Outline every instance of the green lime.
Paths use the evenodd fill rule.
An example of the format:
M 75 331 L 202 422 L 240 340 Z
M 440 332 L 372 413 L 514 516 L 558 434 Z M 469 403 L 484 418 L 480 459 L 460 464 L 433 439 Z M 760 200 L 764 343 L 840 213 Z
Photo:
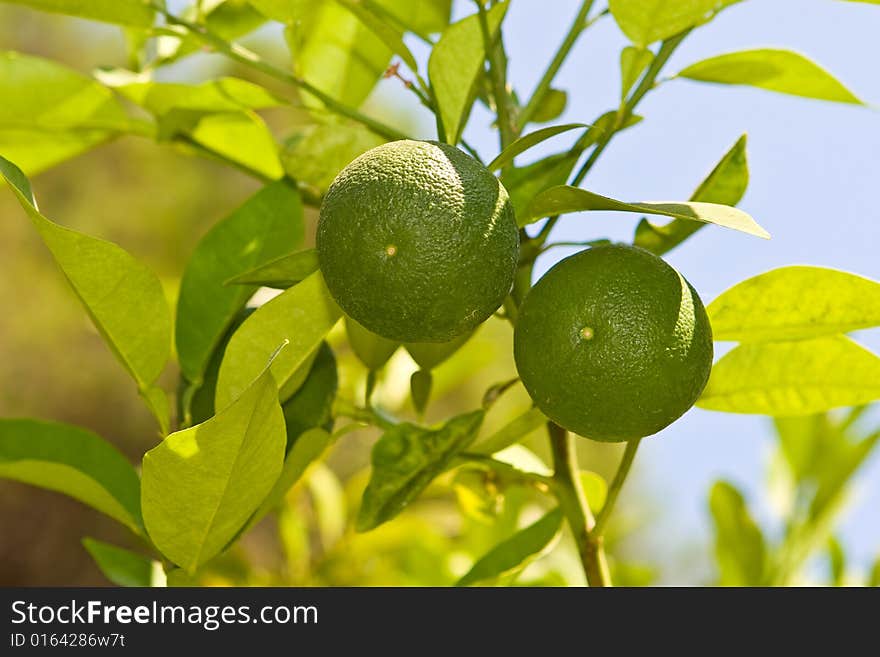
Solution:
M 524 299 L 515 331 L 514 350 L 520 378 L 540 410 L 552 420 L 574 433 L 600 441 L 623 441 L 655 434 L 685 413 L 696 401 L 708 381 L 714 351 L 711 329 L 703 304 L 693 287 L 673 268 L 649 251 L 626 245 L 610 245 L 589 249 L 560 261 L 542 277 Z
M 410 342 L 446 342 L 476 327 L 498 309 L 512 287 L 519 251 L 518 230 L 506 190 L 489 170 L 459 149 L 440 143 L 403 140 L 372 148 L 349 164 L 330 186 L 321 208 L 317 234 L 318 259 L 329 290 L 342 309 L 364 327 L 390 340 Z

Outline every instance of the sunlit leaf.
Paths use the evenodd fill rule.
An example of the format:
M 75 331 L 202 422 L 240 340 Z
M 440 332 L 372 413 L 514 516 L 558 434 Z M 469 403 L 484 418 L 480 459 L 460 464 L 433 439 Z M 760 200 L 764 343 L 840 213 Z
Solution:
M 407 31 L 424 36 L 442 31 L 448 24 L 450 19 L 452 0 L 360 0 L 364 5 L 374 8 L 378 6 L 379 10 L 374 10 L 378 15 L 383 9 L 385 14 L 397 22 Z
M 288 43 L 292 46 L 296 71 L 309 83 L 340 102 L 351 107 L 358 107 L 367 97 L 386 69 L 391 59 L 392 50 L 348 9 L 336 2 L 321 2 L 310 8 L 311 12 L 304 21 L 295 23 L 289 27 Z M 308 104 L 320 107 L 321 102 L 304 92 L 303 97 Z
M 843 586 L 846 573 L 846 556 L 843 546 L 838 539 L 831 537 L 828 542 L 828 553 L 830 577 L 830 585 L 836 587 Z
M 582 486 L 590 508 L 594 513 L 598 513 L 603 507 L 607 498 L 608 485 L 604 478 L 597 473 L 585 470 L 580 472 L 580 478 Z
M 718 481 L 712 487 L 709 503 L 715 526 L 715 549 L 719 572 L 719 583 L 724 586 L 757 586 L 762 584 L 766 566 L 767 555 L 762 532 L 750 515 L 743 497 L 735 487 L 723 481 Z
M 222 550 L 264 500 L 278 478 L 284 461 L 285 431 L 283 414 L 278 402 L 277 387 L 268 367 L 231 405 L 214 417 L 197 426 L 172 434 L 143 457 L 142 506 L 146 528 L 152 541 L 164 555 L 190 573 Z
M 143 28 L 149 27 L 154 23 L 155 11 L 143 0 L 0 0 L 2 2 L 21 5 L 48 12 L 59 13 L 77 17 L 110 23 Z
M 399 513 L 424 490 L 437 475 L 444 471 L 453 458 L 474 440 L 484 417 L 482 410 L 455 417 L 439 428 L 432 430 L 409 424 L 400 424 L 386 431 L 374 447 L 372 453 L 372 475 L 364 494 L 357 522 L 357 531 L 367 531 L 391 519 Z
M 479 441 L 474 447 L 474 452 L 486 454 L 494 454 L 520 441 L 534 431 L 542 427 L 547 422 L 547 418 L 536 408 L 530 408 L 529 410 L 515 418 L 491 435 Z
M 459 141 L 476 96 L 476 83 L 483 69 L 485 50 L 479 15 L 474 14 L 448 27 L 432 50 L 428 65 L 429 78 L 438 105 L 440 119 L 445 129 L 447 143 L 455 145 Z M 490 34 L 494 36 L 499 29 L 508 6 L 506 2 L 497 4 L 486 13 Z
M 286 289 L 295 285 L 319 269 L 316 249 L 307 249 L 285 255 L 270 261 L 263 265 L 234 276 L 226 281 L 225 285 L 235 285 L 262 286 L 279 289 Z
M 520 225 L 526 225 L 547 216 L 552 216 L 571 212 L 590 211 L 616 211 L 654 214 L 718 225 L 763 238 L 769 239 L 770 235 L 747 213 L 729 206 L 711 203 L 695 202 L 650 202 L 628 203 L 602 196 L 579 188 L 563 185 L 548 189 L 534 198 L 525 212 L 525 216 L 517 218 Z
M 880 325 L 880 283 L 854 274 L 832 269 L 807 266 L 790 266 L 769 271 L 741 282 L 720 295 L 707 308 L 711 320 L 714 339 L 753 342 L 803 339 L 848 332 Z
M 65 424 L 26 419 L 0 419 L 0 476 L 62 493 L 88 505 L 119 521 L 137 533 L 142 533 L 143 524 L 140 507 L 140 483 L 133 467 L 119 451 L 109 443 L 91 432 Z
M 313 467 L 309 469 L 307 478 L 305 482 L 309 491 L 315 515 L 315 519 L 322 546 L 326 549 L 331 548 L 342 536 L 346 527 L 347 513 L 345 494 L 339 479 L 333 471 L 323 463 L 315 462 Z
M 404 42 L 401 33 L 382 19 L 381 15 L 373 11 L 368 4 L 363 3 L 362 0 L 336 0 L 353 14 L 376 36 L 383 42 L 390 51 L 400 57 L 411 71 L 418 72 L 418 66 L 414 57 Z
M 704 22 L 718 9 L 726 3 L 720 0 L 609 0 L 609 8 L 620 28 L 635 45 L 644 46 L 668 38 Z
M 116 90 L 130 100 L 156 115 L 163 115 L 172 110 L 183 110 L 206 113 L 219 113 L 268 108 L 282 106 L 285 102 L 261 86 L 239 78 L 224 77 L 194 85 L 158 81 L 138 82 L 116 86 Z
M 255 113 L 248 111 L 233 113 L 214 113 L 200 118 L 193 128 L 184 131 L 195 143 L 228 160 L 272 180 L 280 179 L 285 173 L 280 161 L 277 146 L 271 133 L 263 120 Z
M 621 51 L 620 59 L 621 79 L 621 98 L 625 99 L 653 60 L 653 53 L 646 48 L 640 48 L 632 46 L 628 46 Z
M 296 187 L 288 181 L 279 181 L 264 187 L 231 214 L 216 224 L 198 243 L 183 275 L 177 309 L 176 330 L 176 345 L 182 371 L 191 382 L 200 382 L 211 355 L 236 315 L 256 290 L 256 285 L 225 285 L 230 277 L 243 271 L 266 264 L 298 247 L 304 236 L 303 209 Z
M 617 112 L 607 112 L 596 120 L 570 151 L 552 155 L 522 167 L 508 167 L 504 172 L 501 179 L 510 196 L 517 217 L 524 215 L 529 203 L 537 194 L 555 186 L 564 184 L 571 174 L 574 167 L 583 152 L 613 130 L 617 120 Z M 631 116 L 620 130 L 633 126 L 642 120 L 640 116 Z
M 749 172 L 746 151 L 747 138 L 744 134 L 723 157 L 690 198 L 691 201 L 714 203 L 730 206 L 736 206 L 744 196 L 749 180 Z M 676 219 L 664 225 L 657 225 L 643 218 L 637 226 L 634 244 L 650 251 L 658 255 L 662 255 L 683 242 L 700 229 L 704 228 L 707 224 L 681 219 Z
M 152 587 L 165 585 L 165 575 L 160 563 L 147 556 L 140 554 L 88 537 L 82 540 L 83 545 L 107 579 L 120 586 L 131 587 Z
M 547 92 L 542 99 L 529 120 L 532 123 L 546 123 L 555 120 L 565 111 L 568 101 L 568 93 L 563 90 L 551 88 Z
M 559 134 L 575 129 L 589 127 L 585 124 L 575 123 L 557 126 L 553 126 L 537 130 L 516 140 L 501 152 L 487 167 L 491 171 L 501 169 L 513 162 L 515 157 L 538 144 Z
M 694 64 L 681 71 L 677 76 L 694 80 L 713 83 L 751 86 L 786 94 L 836 102 L 858 104 L 863 103 L 830 73 L 802 55 L 791 51 L 774 49 L 756 49 L 720 55 Z
M 287 493 L 302 476 L 308 467 L 321 456 L 331 442 L 330 434 L 322 428 L 315 428 L 304 432 L 297 438 L 286 457 L 280 475 L 264 500 L 247 525 L 252 526 L 260 519 L 279 505 Z
M 51 61 L 13 52 L 0 53 L 0 114 L 0 152 L 24 171 L 32 175 L 84 151 L 130 129 L 132 124 L 121 105 L 110 91 L 93 79 Z
M 308 126 L 285 142 L 281 155 L 282 162 L 286 172 L 298 182 L 308 184 L 319 193 L 325 192 L 341 170 L 358 156 L 370 149 L 382 144 L 384 140 L 363 126 L 352 122 L 335 120 Z
M 321 342 L 343 314 L 330 295 L 319 272 L 315 272 L 301 282 L 263 305 L 246 320 L 233 336 L 226 350 L 219 375 L 215 403 L 218 409 L 223 408 L 239 396 L 260 371 L 262 365 L 282 342 L 289 339 L 289 343 L 273 362 L 272 371 L 281 391 L 281 399 L 285 400 L 296 391 L 295 381 L 304 382 L 307 369 L 301 378 L 296 376 L 301 369 L 309 367 Z
M 154 402 L 151 406 L 155 411 L 158 396 L 150 390 L 164 368 L 170 352 L 171 317 L 161 284 L 155 274 L 117 245 L 82 234 L 54 223 L 38 211 L 28 180 L 17 166 L 0 156 L 0 171 L 8 183 L 95 325 L 111 349 L 136 382 L 140 393 Z M 167 417 L 158 417 L 163 426 L 167 425 Z
M 265 17 L 249 4 L 240 0 L 229 1 L 225 0 L 221 1 L 211 0 L 211 2 L 203 2 L 203 21 L 206 28 L 213 34 L 227 41 L 233 41 L 257 29 L 266 22 Z M 158 63 L 165 65 L 201 50 L 203 43 L 199 38 L 184 32 L 180 37 L 172 36 L 163 36 L 157 39 L 157 47 Z M 182 13 L 183 18 L 192 21 L 198 20 L 196 3 L 190 3 Z
M 820 412 L 839 407 L 863 404 L 880 398 L 880 358 L 843 335 L 790 342 L 775 342 L 744 344 L 733 349 L 714 366 L 707 386 L 697 405 L 704 409 L 728 412 L 780 416 L 802 415 Z
M 526 561 L 533 558 L 548 549 L 558 535 L 561 528 L 563 516 L 559 508 L 550 512 L 534 523 L 524 528 L 499 544 L 478 560 L 468 572 L 457 582 L 456 586 L 465 586 L 496 577 L 522 565 Z

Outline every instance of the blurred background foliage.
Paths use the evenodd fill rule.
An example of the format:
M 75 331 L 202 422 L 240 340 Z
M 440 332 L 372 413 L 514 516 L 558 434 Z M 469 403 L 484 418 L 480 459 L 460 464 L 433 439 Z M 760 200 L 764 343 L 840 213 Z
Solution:
M 266 518 L 229 551 L 204 570 L 199 583 L 211 585 L 450 585 L 463 575 L 482 554 L 548 511 L 543 498 L 530 488 L 505 485 L 478 468 L 460 469 L 443 475 L 399 519 L 361 535 L 353 527 L 376 430 L 355 430 L 333 446 L 326 461 L 312 466 L 304 479 L 291 490 L 278 514 Z M 879 583 L 880 567 L 855 580 L 848 575 L 844 548 L 833 537 L 834 518 L 846 499 L 848 478 L 870 454 L 880 433 L 872 433 L 861 408 L 846 414 L 777 421 L 778 447 L 766 490 L 784 523 L 762 529 L 749 512 L 748 502 L 732 483 L 718 482 L 706 497 L 716 530 L 715 551 L 698 536 L 675 536 L 675 551 L 657 550 L 657 538 L 642 530 L 663 504 L 638 478 L 631 482 L 606 538 L 615 584 L 685 583 L 704 584 Z M 0 326 L 0 416 L 53 419 L 85 427 L 110 440 L 135 462 L 159 440 L 154 423 L 130 382 L 80 308 L 32 227 L 23 220 L 11 194 L 0 193 L 3 238 L 0 242 L 0 304 L 5 310 Z M 259 188 L 258 180 L 220 162 L 194 156 L 178 145 L 159 145 L 138 137 L 124 137 L 39 174 L 34 180 L 44 212 L 72 228 L 119 243 L 160 275 L 169 299 L 175 299 L 186 260 L 204 232 Z M 0 481 L 0 585 L 99 585 L 108 583 L 79 543 L 84 535 L 138 549 L 117 524 L 65 497 L 7 481 Z M 45 57 L 88 74 L 99 66 L 127 66 L 126 41 L 122 29 L 0 4 L 0 48 Z M 452 358 L 435 368 L 432 401 L 425 419 L 429 423 L 472 408 L 488 386 L 514 377 L 510 328 L 505 322 L 490 319 Z M 375 136 L 361 129 L 325 130 L 326 117 L 288 106 L 260 112 L 283 143 L 282 164 L 295 176 L 323 188 L 353 155 L 374 145 Z M 543 557 L 494 580 L 498 584 L 559 585 L 584 583 L 574 547 L 566 534 Z M 394 355 L 377 382 L 374 404 L 402 418 L 416 419 L 410 400 L 410 376 L 419 368 L 402 348 Z M 431 134 L 401 101 L 402 85 L 383 83 L 365 102 L 364 111 L 413 134 Z M 352 354 L 341 325 L 329 336 L 339 367 L 340 398 L 362 400 L 368 372 Z M 166 79 L 188 81 L 238 74 L 275 89 L 277 84 L 213 58 L 199 56 L 168 68 Z M 620 447 L 579 440 L 580 462 L 590 469 L 595 498 L 600 498 L 620 456 Z M 522 387 L 515 387 L 492 408 L 482 434 L 488 435 L 528 410 L 530 402 Z M 548 458 L 540 425 L 522 444 L 503 453 L 507 461 L 540 472 Z M 279 35 L 258 31 L 243 42 L 268 57 L 283 57 Z M 178 372 L 169 369 L 161 381 L 169 390 L 176 385 Z M 313 240 L 315 212 L 308 210 L 307 246 Z M 340 161 L 314 155 L 331 151 Z

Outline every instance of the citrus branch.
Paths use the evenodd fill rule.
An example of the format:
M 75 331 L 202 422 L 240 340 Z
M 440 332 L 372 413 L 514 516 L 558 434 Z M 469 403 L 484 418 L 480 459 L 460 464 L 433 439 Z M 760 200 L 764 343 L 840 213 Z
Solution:
M 612 586 L 601 536 L 595 535 L 594 530 L 595 523 L 582 487 L 572 435 L 563 428 L 550 421 L 547 426 L 552 450 L 554 467 L 553 488 L 573 533 L 584 572 L 589 586 L 599 587 Z
M 687 30 L 677 35 L 664 41 L 636 89 L 632 93 L 628 100 L 619 108 L 615 126 L 601 137 L 588 158 L 573 177 L 570 184 L 576 186 L 581 184 L 612 140 L 632 115 L 639 103 L 644 97 L 655 85 L 658 76 L 668 60 L 691 30 Z M 543 244 L 558 221 L 559 215 L 549 218 L 536 237 L 538 244 Z
M 238 44 L 228 42 L 201 25 L 196 24 L 172 14 L 159 4 L 154 2 L 153 7 L 163 16 L 168 24 L 181 27 L 220 54 L 226 57 L 283 82 L 293 85 L 316 97 L 330 110 L 360 123 L 379 135 L 391 140 L 408 139 L 407 135 L 338 101 L 300 77 L 266 62 L 257 54 Z
M 588 15 L 594 3 L 594 0 L 585 0 L 571 25 L 569 30 L 527 103 L 520 113 L 517 124 L 521 131 L 534 115 L 546 96 L 556 75 L 579 37 L 589 24 L 587 20 Z
M 515 114 L 516 110 L 510 94 L 507 89 L 506 75 L 507 63 L 500 28 L 496 37 L 492 39 L 489 29 L 487 15 L 484 5 L 480 0 L 475 0 L 479 10 L 479 18 L 492 86 L 500 138 L 501 151 L 516 139 Z
M 642 439 L 640 438 L 628 441 L 620 464 L 608 491 L 605 503 L 597 516 L 593 532 L 593 536 L 601 536 L 603 533 L 621 490 L 626 480 L 629 473 L 639 445 Z

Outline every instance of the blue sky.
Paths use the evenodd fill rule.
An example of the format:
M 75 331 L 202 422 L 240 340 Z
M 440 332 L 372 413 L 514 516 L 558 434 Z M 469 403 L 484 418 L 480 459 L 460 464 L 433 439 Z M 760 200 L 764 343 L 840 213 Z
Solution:
M 739 87 L 724 87 L 671 79 L 649 95 L 638 110 L 647 120 L 617 138 L 583 185 L 596 192 L 628 200 L 685 198 L 742 132 L 748 132 L 751 185 L 741 205 L 774 235 L 768 242 L 715 227 L 707 228 L 667 257 L 688 278 L 707 302 L 740 280 L 785 264 L 827 265 L 880 280 L 880 215 L 875 198 L 880 182 L 880 111 L 808 100 Z M 772 446 L 767 418 L 692 411 L 674 426 L 644 442 L 637 465 L 641 492 L 649 491 L 661 513 L 648 519 L 651 536 L 660 537 L 694 531 L 708 541 L 707 489 L 720 476 L 742 485 L 753 503 L 762 500 Z M 691 34 L 667 66 L 667 75 L 708 56 L 746 48 L 774 46 L 796 50 L 821 63 L 868 103 L 880 104 L 878 57 L 871 46 L 880 32 L 880 6 L 826 0 L 749 0 L 724 12 L 713 23 Z M 619 93 L 618 55 L 626 41 L 609 16 L 585 33 L 557 78 L 556 86 L 569 91 L 569 105 L 560 121 L 588 121 L 614 105 Z M 512 79 L 521 95 L 531 91 L 578 8 L 578 0 L 528 1 L 513 1 L 504 28 Z M 864 568 L 880 549 L 880 458 L 875 457 L 861 473 L 857 494 L 840 530 L 854 562 Z M 632 215 L 568 215 L 557 230 L 558 239 L 612 238 L 630 240 L 636 222 Z M 497 153 L 497 138 L 488 126 L 488 114 L 476 110 L 465 137 L 489 158 Z M 538 275 L 568 253 L 560 248 L 538 263 Z M 879 330 L 861 334 L 858 339 L 875 350 L 880 349 Z M 564 149 L 571 142 L 565 135 L 537 153 Z M 472 12 L 468 2 L 458 3 L 457 12 Z M 769 518 L 770 510 L 758 504 L 757 514 Z

